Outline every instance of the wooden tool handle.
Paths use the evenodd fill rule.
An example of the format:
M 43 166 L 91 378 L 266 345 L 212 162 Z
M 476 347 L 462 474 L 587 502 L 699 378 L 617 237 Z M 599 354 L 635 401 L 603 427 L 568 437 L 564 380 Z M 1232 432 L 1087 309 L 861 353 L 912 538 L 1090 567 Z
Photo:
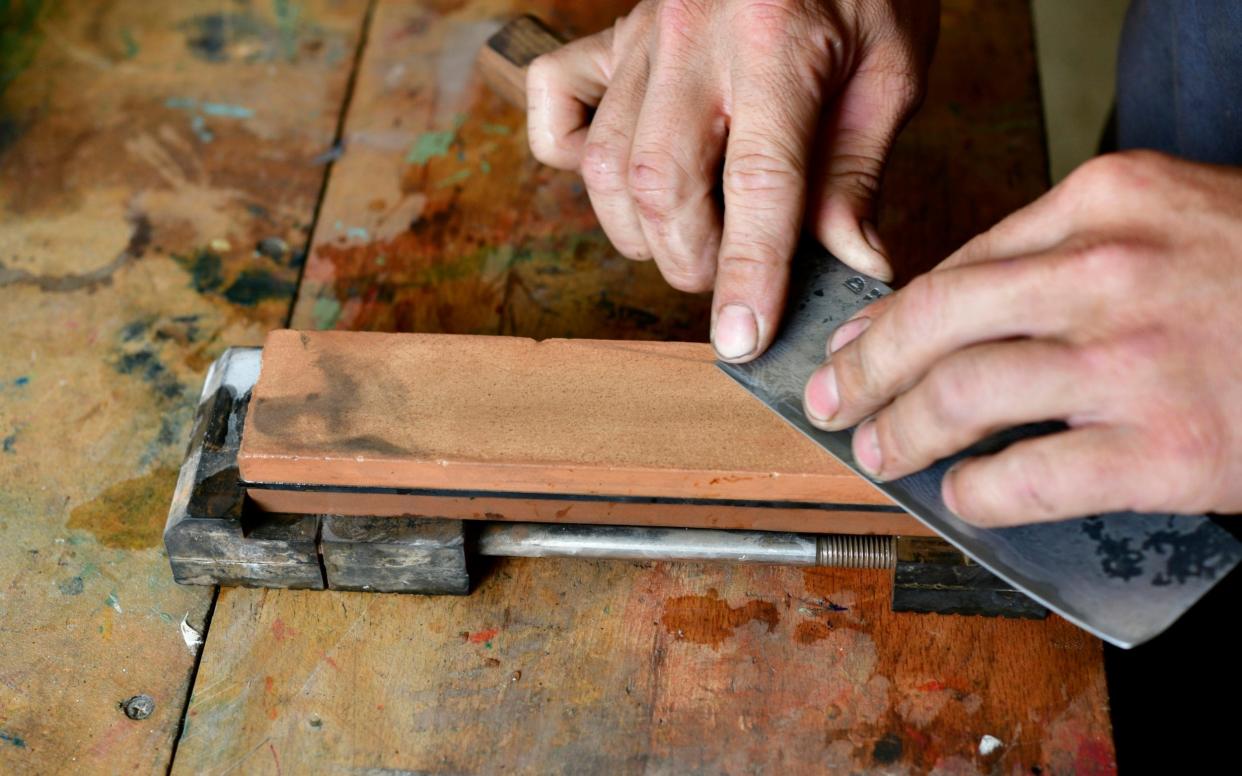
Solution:
M 491 37 L 480 51 L 478 62 L 483 78 L 497 94 L 513 105 L 524 108 L 526 104 L 525 80 L 527 67 L 536 57 L 559 48 L 565 42 L 534 16 L 524 15 L 511 21 Z

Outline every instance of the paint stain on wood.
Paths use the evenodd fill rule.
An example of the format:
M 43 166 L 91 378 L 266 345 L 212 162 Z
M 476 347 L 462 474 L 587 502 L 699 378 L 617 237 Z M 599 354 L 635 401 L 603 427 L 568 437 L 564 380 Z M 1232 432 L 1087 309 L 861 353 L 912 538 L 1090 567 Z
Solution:
M 806 620 L 798 624 L 795 629 L 794 638 L 799 644 L 806 645 L 813 644 L 826 638 L 831 634 L 831 627 L 825 623 L 814 620 Z
M 70 515 L 67 527 L 91 532 L 101 544 L 111 548 L 140 549 L 154 547 L 160 544 L 168 508 L 177 479 L 177 469 L 170 467 L 160 467 L 143 476 L 123 481 L 110 487 L 95 498 L 75 508 Z
M 768 632 L 772 632 L 779 622 L 780 616 L 776 606 L 770 602 L 754 600 L 737 607 L 730 606 L 715 589 L 709 589 L 706 595 L 687 595 L 667 599 L 661 621 L 668 631 L 678 639 L 711 646 L 715 649 L 739 627 L 755 620 L 765 623 Z

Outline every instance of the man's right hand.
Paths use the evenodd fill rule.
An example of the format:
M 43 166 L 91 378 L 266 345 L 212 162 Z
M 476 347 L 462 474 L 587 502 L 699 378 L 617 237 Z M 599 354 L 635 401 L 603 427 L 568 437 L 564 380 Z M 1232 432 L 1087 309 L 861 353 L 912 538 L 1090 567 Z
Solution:
M 614 246 L 630 259 L 654 259 L 670 285 L 692 293 L 713 289 L 712 341 L 721 359 L 738 363 L 751 360 L 767 349 L 780 321 L 791 260 L 803 222 L 833 254 L 856 269 L 884 280 L 892 277 L 889 262 L 874 227 L 875 193 L 894 137 L 921 99 L 937 28 L 938 4 L 932 0 L 645 0 L 610 29 L 576 41 L 531 63 L 527 80 L 529 141 L 536 158 L 561 169 L 581 169 L 594 209 Z M 723 214 L 715 192 L 718 182 L 724 190 Z

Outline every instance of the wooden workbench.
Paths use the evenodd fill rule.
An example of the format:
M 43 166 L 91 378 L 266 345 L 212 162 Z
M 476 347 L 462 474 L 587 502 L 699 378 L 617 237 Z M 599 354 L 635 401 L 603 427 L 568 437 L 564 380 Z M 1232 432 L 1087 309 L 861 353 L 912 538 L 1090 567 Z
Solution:
M 204 773 L 401 772 L 717 772 L 849 770 L 1042 773 L 1114 771 L 1100 643 L 1055 617 L 1043 622 L 891 614 L 884 574 L 710 565 L 507 560 L 493 564 L 472 597 L 446 598 L 176 587 L 159 538 L 203 369 L 228 344 L 254 344 L 291 314 L 293 326 L 614 338 L 704 339 L 707 299 L 670 292 L 649 264 L 626 263 L 608 248 L 576 177 L 541 168 L 528 158 L 521 115 L 482 89 L 470 66 L 477 47 L 505 14 L 528 9 L 574 35 L 602 28 L 625 3 L 342 1 L 340 0 L 22 5 L 15 45 L 0 54 L 0 721 L 0 772 L 105 771 Z M 939 51 L 926 107 L 903 136 L 888 179 L 881 230 L 909 269 L 925 266 L 1045 188 L 1046 174 L 1029 14 L 1024 0 L 945 0 Z M 118 706 L 137 693 L 155 700 L 152 716 L 131 721 Z

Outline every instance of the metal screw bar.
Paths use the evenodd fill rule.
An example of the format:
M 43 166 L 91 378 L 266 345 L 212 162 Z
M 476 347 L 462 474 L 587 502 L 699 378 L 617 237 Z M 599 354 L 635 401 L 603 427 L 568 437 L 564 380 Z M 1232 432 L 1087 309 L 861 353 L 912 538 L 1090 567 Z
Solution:
M 895 564 L 894 536 L 816 535 L 755 531 L 731 531 L 706 529 L 493 522 L 482 526 L 476 542 L 480 555 L 519 557 L 572 557 L 606 559 L 752 562 L 783 565 L 853 568 L 892 568 Z
M 817 536 L 817 554 L 816 565 L 823 567 L 862 569 L 891 569 L 896 565 L 895 538 L 891 536 L 830 534 Z

